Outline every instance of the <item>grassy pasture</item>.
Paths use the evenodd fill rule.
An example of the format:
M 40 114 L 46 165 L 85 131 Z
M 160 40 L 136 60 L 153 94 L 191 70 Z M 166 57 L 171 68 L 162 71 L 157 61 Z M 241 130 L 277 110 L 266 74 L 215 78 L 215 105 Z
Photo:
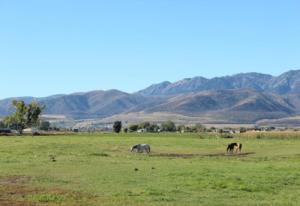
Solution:
M 0 206 L 43 205 L 50 206 L 65 205 L 69 206 L 76 205 L 106 205 L 110 206 L 119 205 L 179 205 L 281 205 L 299 205 L 300 199 L 300 133 L 292 132 L 278 133 L 252 133 L 240 134 L 232 139 L 224 139 L 212 134 L 97 134 L 90 135 L 84 134 L 62 136 L 16 137 L 0 137 Z M 129 153 L 129 147 L 137 143 L 149 143 L 152 147 L 152 155 Z M 241 141 L 244 146 L 242 155 L 224 155 L 227 143 Z

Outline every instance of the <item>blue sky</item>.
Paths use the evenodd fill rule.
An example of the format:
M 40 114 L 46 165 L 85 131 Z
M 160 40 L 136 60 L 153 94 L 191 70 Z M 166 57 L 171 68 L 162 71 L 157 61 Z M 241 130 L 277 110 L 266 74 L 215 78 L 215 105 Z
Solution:
M 35 0 L 0 0 L 0 68 L 1 74 L 0 87 L 0 99 L 15 96 L 46 96 L 52 94 L 115 88 L 129 92 L 136 91 L 152 84 L 166 80 L 175 81 L 183 78 L 197 76 L 212 77 L 233 74 L 243 72 L 259 72 L 277 75 L 290 69 L 300 69 L 300 0 L 205 0 L 103 0 Z

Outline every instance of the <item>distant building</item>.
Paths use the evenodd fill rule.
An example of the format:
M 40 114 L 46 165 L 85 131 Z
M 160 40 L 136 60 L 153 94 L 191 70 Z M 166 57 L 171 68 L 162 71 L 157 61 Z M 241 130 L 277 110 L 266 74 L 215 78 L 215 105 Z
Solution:
M 23 130 L 23 134 L 39 134 L 40 132 L 38 129 L 34 128 L 27 128 Z
M 148 131 L 145 129 L 138 129 L 137 132 L 139 133 L 143 133 Z

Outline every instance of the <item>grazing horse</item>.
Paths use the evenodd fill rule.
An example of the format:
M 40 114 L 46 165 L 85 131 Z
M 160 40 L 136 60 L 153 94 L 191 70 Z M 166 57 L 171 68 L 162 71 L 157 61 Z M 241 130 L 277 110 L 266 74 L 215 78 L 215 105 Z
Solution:
M 141 153 L 145 151 L 145 152 L 150 153 L 150 145 L 146 144 L 136 144 L 138 145 L 134 145 L 131 149 L 131 152 L 135 151 Z
M 242 148 L 242 144 L 240 143 L 230 143 L 232 144 L 228 144 L 227 149 L 227 153 L 231 152 L 232 154 L 235 150 L 235 153 L 240 153 Z

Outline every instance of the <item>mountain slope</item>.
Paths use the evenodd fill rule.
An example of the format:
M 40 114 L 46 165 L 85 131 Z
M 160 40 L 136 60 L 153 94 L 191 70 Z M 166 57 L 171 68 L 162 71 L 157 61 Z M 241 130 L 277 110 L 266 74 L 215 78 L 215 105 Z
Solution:
M 139 93 L 147 96 L 156 95 L 174 95 L 178 94 L 191 92 L 206 91 L 206 90 L 210 91 L 232 89 L 253 89 L 259 91 L 263 91 L 267 86 L 266 82 L 269 82 L 273 77 L 269 75 L 254 73 L 245 73 L 243 74 L 239 74 L 231 76 L 220 77 L 208 79 L 201 77 L 196 77 L 182 80 L 174 83 L 170 83 L 166 84 L 165 82 L 159 84 L 153 85 L 145 89 L 138 92 Z
M 137 93 L 148 96 L 159 95 L 175 95 L 183 93 L 195 92 L 204 91 L 210 91 L 232 89 L 253 89 L 257 91 L 261 91 L 270 92 L 282 95 L 300 92 L 300 70 L 292 70 L 281 75 L 277 77 L 265 74 L 255 73 L 244 73 L 238 74 L 231 76 L 219 77 L 208 79 L 201 77 L 196 77 L 192 78 L 184 79 L 175 83 L 165 82 L 158 84 L 153 85 Z
M 96 118 L 101 118 L 120 113 L 124 112 L 129 109 L 137 106 L 149 100 L 148 98 L 140 95 L 134 94 L 130 94 L 116 90 L 110 90 L 108 91 L 95 91 L 84 93 L 76 93 L 68 95 L 63 95 L 53 96 L 50 98 L 25 98 L 26 102 L 29 102 L 34 100 L 47 107 L 44 112 L 46 114 L 60 114 L 77 119 Z M 11 105 L 11 101 L 15 98 L 11 98 L 10 99 L 0 100 L 0 115 L 2 116 L 7 115 L 14 111 Z M 24 99 L 22 98 L 16 98 L 17 99 Z
M 143 113 L 143 115 L 162 114 L 175 114 L 187 117 L 195 117 L 211 121 L 252 123 L 258 120 L 264 119 L 284 118 L 300 114 L 300 71 L 290 71 L 276 77 L 270 75 L 255 73 L 244 73 L 231 76 L 219 77 L 208 79 L 202 77 L 188 78 L 174 83 L 166 82 L 159 84 L 153 85 L 136 93 L 131 94 L 116 90 L 102 91 L 94 91 L 83 93 L 75 93 L 68 95 L 56 95 L 42 98 L 26 97 L 5 99 L 0 101 L 0 116 L 4 116 L 14 112 L 10 102 L 14 99 L 22 99 L 27 102 L 36 101 L 46 106 L 44 114 L 61 115 L 76 119 L 101 119 L 119 115 L 125 115 L 134 116 L 134 114 Z
M 122 120 L 126 122 L 131 122 L 150 121 L 161 122 L 170 119 L 179 123 L 194 123 L 229 124 L 254 123 L 259 120 L 264 119 L 275 119 L 288 117 L 295 114 L 296 112 L 294 105 L 290 103 L 288 99 L 277 95 L 258 92 L 254 90 L 227 90 L 211 91 L 183 94 L 169 97 L 164 100 L 153 105 L 148 105 L 143 109 L 133 109 L 128 112 L 115 115 L 104 119 L 103 121 L 109 121 Z
M 283 95 L 285 94 L 289 94 L 294 93 L 292 94 L 300 93 L 300 70 L 291 70 L 293 71 L 289 71 L 277 77 L 270 79 L 272 80 L 268 82 L 268 91 Z
M 292 105 L 288 104 L 284 99 L 274 95 L 269 95 L 257 92 L 253 90 L 217 90 L 219 91 L 202 92 L 194 93 L 190 93 L 178 96 L 171 98 L 165 103 L 146 110 L 147 111 L 176 111 L 184 113 L 188 113 L 191 115 L 196 114 L 200 114 L 206 112 L 220 110 L 261 112 L 261 111 L 274 112 L 278 111 L 288 113 L 292 113 L 293 111 Z

